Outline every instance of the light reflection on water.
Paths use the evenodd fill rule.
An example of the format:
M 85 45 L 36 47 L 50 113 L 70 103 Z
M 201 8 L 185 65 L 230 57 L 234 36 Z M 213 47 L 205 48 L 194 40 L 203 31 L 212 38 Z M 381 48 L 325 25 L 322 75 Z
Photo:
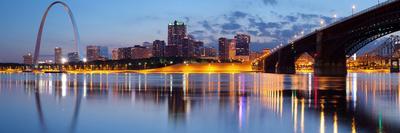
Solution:
M 400 132 L 400 107 L 399 74 L 362 74 L 352 73 L 342 78 L 316 77 L 311 74 L 287 75 L 281 75 L 258 73 L 214 74 L 136 74 L 130 73 L 108 74 L 58 74 L 0 73 L 0 104 L 2 108 L 0 112 L 0 132 L 162 132 L 262 132 L 266 131 L 293 132 L 335 132 Z

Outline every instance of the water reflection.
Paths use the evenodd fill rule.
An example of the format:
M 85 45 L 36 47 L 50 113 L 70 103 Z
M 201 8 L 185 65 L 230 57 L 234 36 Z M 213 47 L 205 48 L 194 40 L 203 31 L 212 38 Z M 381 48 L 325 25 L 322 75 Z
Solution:
M 366 132 L 370 131 L 383 132 L 400 132 L 398 125 L 400 121 L 400 97 L 399 84 L 400 80 L 398 74 L 359 74 L 353 73 L 341 78 L 323 77 L 315 77 L 311 74 L 289 75 L 280 75 L 257 73 L 248 73 L 170 74 L 135 74 L 131 73 L 109 74 L 58 74 L 2 73 L 0 85 L 0 99 L 21 98 L 28 98 L 33 94 L 36 108 L 32 110 L 24 110 L 18 113 L 25 113 L 36 110 L 40 129 L 38 132 L 54 132 L 58 131 L 73 132 L 80 132 L 91 131 L 89 127 L 101 128 L 100 132 L 106 132 L 110 129 L 121 131 L 127 131 L 198 132 L 206 130 L 210 132 L 248 132 L 271 131 L 294 132 Z M 115 127 L 111 125 L 97 126 L 95 122 L 102 123 L 137 123 L 137 125 Z M 12 111 L 12 104 L 21 104 L 27 106 L 29 102 L 24 103 L 12 102 L 3 106 Z M 62 108 L 63 115 L 57 115 L 57 108 Z M 57 125 L 51 123 L 64 123 L 65 126 Z M 138 125 L 151 125 L 152 128 Z M 90 122 L 102 118 L 102 121 Z M 37 123 L 32 120 L 26 122 Z

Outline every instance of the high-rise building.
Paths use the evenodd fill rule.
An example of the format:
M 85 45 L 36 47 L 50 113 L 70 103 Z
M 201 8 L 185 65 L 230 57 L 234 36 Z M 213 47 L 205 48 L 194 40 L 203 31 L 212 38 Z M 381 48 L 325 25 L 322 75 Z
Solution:
M 182 45 L 178 45 L 178 50 L 179 48 L 178 54 L 179 56 L 189 58 L 187 57 L 192 57 L 193 55 L 193 42 L 191 38 L 187 37 L 186 36 L 183 40 Z M 180 46 L 182 47 L 179 47 Z
M 32 65 L 33 63 L 33 57 L 31 53 L 29 53 L 23 56 L 23 63 L 28 65 Z
M 217 55 L 217 50 L 215 48 L 211 47 L 202 47 L 200 51 L 201 51 L 201 57 L 216 57 Z
M 72 62 L 77 63 L 75 62 L 80 62 L 80 58 L 78 52 L 70 52 L 70 54 L 69 52 L 67 56 L 68 58 L 68 62 Z
M 54 63 L 57 64 L 61 64 L 62 62 L 62 49 L 60 47 L 56 47 L 54 50 L 55 54 L 54 59 Z
M 235 57 L 236 52 L 235 51 L 236 40 L 234 39 L 229 39 L 222 37 L 220 38 L 219 39 L 219 59 L 221 60 L 225 60 L 234 59 Z
M 228 48 L 228 52 L 229 54 L 228 55 L 228 59 L 236 59 L 236 39 L 229 39 L 228 42 L 229 44 L 227 50 Z
M 164 57 L 165 51 L 165 41 L 158 40 L 154 40 L 156 41 L 153 41 L 153 49 L 152 53 L 154 57 Z
M 109 55 L 108 54 L 108 47 L 104 46 L 99 46 L 89 45 L 88 47 L 87 45 L 87 50 L 86 52 L 87 56 L 87 60 L 90 61 L 103 60 L 107 60 Z
M 164 56 L 167 57 L 179 57 L 178 52 L 178 46 L 176 45 L 168 45 L 165 47 L 165 51 Z
M 132 51 L 130 50 L 134 47 L 127 47 L 123 48 L 118 48 L 118 58 L 119 60 L 132 59 Z
M 86 55 L 87 61 L 94 61 L 99 59 L 100 55 L 100 50 L 98 46 L 89 45 L 91 46 L 87 46 L 86 49 Z
M 118 48 L 116 48 L 112 50 L 112 60 L 119 60 L 118 52 Z
M 249 56 L 250 52 L 249 50 L 250 40 L 250 36 L 245 34 L 238 34 L 234 37 L 236 41 L 235 50 L 236 48 L 236 56 Z
M 182 22 L 174 21 L 174 22 L 169 24 L 168 27 L 168 45 L 182 45 L 183 40 L 186 36 L 186 25 Z
M 227 51 L 228 51 L 227 47 L 228 43 L 228 39 L 223 37 L 221 37 L 220 39 L 219 37 L 218 44 L 219 44 L 218 47 L 218 52 L 219 58 L 220 60 L 224 60 L 228 58 L 228 56 L 229 56 Z
M 99 46 L 100 53 L 99 51 L 101 59 L 99 60 L 108 60 L 109 58 L 109 50 L 107 46 Z
M 132 59 L 138 59 L 151 58 L 152 56 L 152 49 L 150 49 L 150 48 L 138 45 L 135 45 L 132 49 L 131 47 Z
M 201 51 L 204 46 L 204 42 L 200 41 L 196 41 L 192 42 L 194 43 L 193 53 L 195 58 L 196 56 L 197 58 L 201 57 L 202 53 Z

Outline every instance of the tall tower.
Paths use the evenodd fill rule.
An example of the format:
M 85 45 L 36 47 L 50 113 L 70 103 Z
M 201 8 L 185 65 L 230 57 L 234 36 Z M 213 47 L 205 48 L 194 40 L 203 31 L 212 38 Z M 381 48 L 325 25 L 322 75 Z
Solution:
M 62 62 L 62 49 L 59 47 L 57 47 L 54 49 L 55 55 L 54 57 L 56 58 L 54 60 L 55 64 L 61 64 Z
M 164 41 L 159 40 L 155 40 L 154 42 L 153 40 L 153 52 L 152 52 L 154 57 L 164 57 L 165 51 L 165 45 L 166 45 Z
M 186 25 L 182 22 L 174 21 L 174 22 L 169 24 L 168 27 L 168 45 L 182 45 L 183 41 L 183 40 L 186 36 L 187 31 L 186 30 Z
M 236 55 L 239 56 L 249 56 L 250 53 L 249 49 L 250 41 L 250 36 L 245 34 L 238 34 L 234 37 L 236 40 Z
M 33 63 L 33 57 L 31 53 L 29 53 L 23 56 L 23 63 L 28 65 L 32 65 Z
M 86 57 L 89 62 L 92 61 L 99 60 L 100 56 L 100 48 L 98 46 L 90 45 L 86 47 L 86 56 L 88 57 Z

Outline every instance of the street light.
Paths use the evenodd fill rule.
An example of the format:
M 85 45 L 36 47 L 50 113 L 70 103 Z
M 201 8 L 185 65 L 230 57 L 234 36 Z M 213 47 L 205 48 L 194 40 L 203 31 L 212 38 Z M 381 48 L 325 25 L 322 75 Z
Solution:
M 68 62 L 69 61 L 65 58 L 62 58 L 61 61 L 62 64 L 64 64 Z
M 352 7 L 352 15 L 354 15 L 354 10 L 356 9 L 356 5 L 353 4 Z
M 84 64 L 83 67 L 84 70 L 86 70 L 86 66 L 87 58 L 83 58 L 82 60 Z
M 337 16 L 336 12 L 333 16 L 333 17 L 336 22 Z
M 321 27 L 325 24 L 325 22 L 322 18 L 320 21 L 320 22 Z

